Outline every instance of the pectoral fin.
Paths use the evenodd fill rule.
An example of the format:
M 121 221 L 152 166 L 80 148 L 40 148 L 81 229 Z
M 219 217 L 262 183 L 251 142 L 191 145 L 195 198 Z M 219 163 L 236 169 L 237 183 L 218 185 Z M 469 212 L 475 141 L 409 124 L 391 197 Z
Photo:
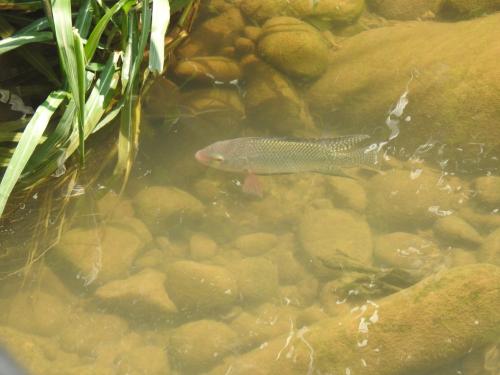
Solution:
M 263 196 L 263 187 L 260 181 L 256 175 L 251 173 L 246 176 L 246 177 L 244 181 L 242 189 L 245 193 L 261 197 Z

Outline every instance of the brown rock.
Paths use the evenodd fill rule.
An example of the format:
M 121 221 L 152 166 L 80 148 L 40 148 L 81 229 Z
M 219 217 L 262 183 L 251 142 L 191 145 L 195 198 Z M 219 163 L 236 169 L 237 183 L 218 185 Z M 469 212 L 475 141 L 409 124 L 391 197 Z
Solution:
M 174 73 L 180 80 L 192 80 L 204 83 L 222 82 L 226 83 L 241 78 L 241 72 L 238 64 L 234 61 L 225 57 L 215 56 L 208 56 L 204 57 L 195 57 L 179 61 L 174 68 Z

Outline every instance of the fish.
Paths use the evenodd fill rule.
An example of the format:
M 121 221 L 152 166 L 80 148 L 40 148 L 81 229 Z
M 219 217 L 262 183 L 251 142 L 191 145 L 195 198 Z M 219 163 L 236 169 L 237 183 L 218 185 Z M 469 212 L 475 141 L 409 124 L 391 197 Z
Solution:
M 374 143 L 367 145 L 370 136 L 362 134 L 356 134 L 331 138 L 307 139 L 301 139 L 277 137 L 247 137 L 224 140 L 216 142 L 196 152 L 195 157 L 198 162 L 209 167 L 229 172 L 242 172 L 247 174 L 243 187 L 244 192 L 262 196 L 262 191 L 256 175 L 290 174 L 294 173 L 313 172 L 331 175 L 347 176 L 343 169 L 362 166 L 375 167 L 378 161 L 378 145 Z

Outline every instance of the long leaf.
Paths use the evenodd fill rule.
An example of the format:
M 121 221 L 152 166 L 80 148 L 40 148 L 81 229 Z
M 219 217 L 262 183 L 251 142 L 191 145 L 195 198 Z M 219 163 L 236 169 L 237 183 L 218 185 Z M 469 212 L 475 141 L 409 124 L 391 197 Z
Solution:
M 134 0 L 121 0 L 114 4 L 112 8 L 108 9 L 104 15 L 99 21 L 93 30 L 87 41 L 85 48 L 85 52 L 87 61 L 91 61 L 96 50 L 100 39 L 102 35 L 113 15 L 117 12 L 123 7 L 128 4 L 134 2 Z
M 32 34 L 14 35 L 10 37 L 0 40 L 0 55 L 17 48 L 30 43 L 41 42 L 45 42 L 49 41 L 53 39 L 53 34 L 50 32 L 33 32 Z
M 72 22 L 71 5 L 70 0 L 51 0 L 51 10 L 54 21 L 54 28 L 61 61 L 71 93 L 75 101 L 77 111 L 78 125 L 80 136 L 80 153 L 81 163 L 83 164 L 85 159 L 83 137 L 83 133 L 85 113 L 85 86 L 82 89 L 82 81 L 84 86 L 85 85 L 83 77 L 85 76 L 85 64 L 82 60 L 81 51 L 81 39 L 78 34 L 73 32 Z
M 7 168 L 0 184 L 0 215 L 2 214 L 8 199 L 23 170 L 32 154 L 35 148 L 38 144 L 48 124 L 50 119 L 56 110 L 66 97 L 66 93 L 62 91 L 57 91 L 50 94 L 46 100 L 37 109 L 35 113 L 26 127 Z
M 161 74 L 163 70 L 164 60 L 164 52 L 165 36 L 170 20 L 170 6 L 168 0 L 153 0 L 152 24 L 151 31 L 150 47 L 149 64 L 149 68 L 153 74 Z

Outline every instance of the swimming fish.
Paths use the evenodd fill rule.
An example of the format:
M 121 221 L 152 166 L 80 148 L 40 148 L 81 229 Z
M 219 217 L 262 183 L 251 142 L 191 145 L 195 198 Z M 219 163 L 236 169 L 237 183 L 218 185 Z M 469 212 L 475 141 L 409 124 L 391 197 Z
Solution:
M 263 137 L 248 137 L 225 140 L 216 142 L 196 152 L 195 157 L 202 164 L 221 170 L 232 172 L 244 172 L 248 174 L 243 187 L 243 191 L 261 196 L 262 192 L 255 175 L 282 174 L 306 172 L 316 172 L 324 174 L 346 176 L 342 168 L 365 166 L 374 167 L 377 163 L 377 144 L 365 145 L 370 137 L 366 135 L 349 135 L 333 138 L 307 139 L 273 138 Z

